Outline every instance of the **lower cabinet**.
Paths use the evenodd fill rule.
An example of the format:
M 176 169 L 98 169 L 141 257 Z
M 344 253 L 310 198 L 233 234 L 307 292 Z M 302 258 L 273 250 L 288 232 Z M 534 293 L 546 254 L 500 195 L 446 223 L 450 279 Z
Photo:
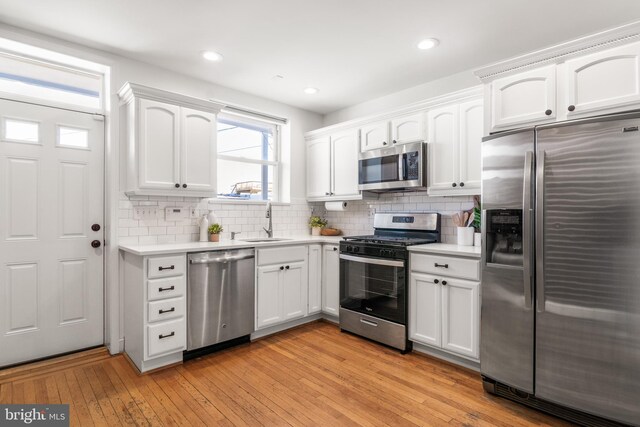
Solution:
M 262 249 L 258 249 L 258 261 L 256 287 L 256 329 L 261 329 L 306 316 L 308 303 L 308 285 L 309 284 L 307 246 L 296 246 L 294 247 L 281 247 Z
M 322 312 L 338 317 L 339 315 L 339 305 L 340 301 L 339 288 L 340 276 L 339 245 L 326 244 L 323 246 L 322 263 L 322 271 L 321 275 L 322 279 Z
M 477 360 L 479 356 L 479 326 L 480 318 L 479 309 L 480 305 L 479 300 L 480 283 L 476 280 L 469 280 L 417 271 L 413 268 L 421 268 L 421 266 L 412 266 L 412 271 L 410 275 L 409 304 L 409 338 L 413 341 Z

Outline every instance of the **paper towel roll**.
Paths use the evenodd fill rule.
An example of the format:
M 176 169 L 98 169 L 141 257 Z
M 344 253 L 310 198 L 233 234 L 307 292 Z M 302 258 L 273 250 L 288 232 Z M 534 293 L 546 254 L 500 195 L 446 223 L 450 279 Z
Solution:
M 346 211 L 347 209 L 347 202 L 325 202 L 325 210 L 328 211 Z

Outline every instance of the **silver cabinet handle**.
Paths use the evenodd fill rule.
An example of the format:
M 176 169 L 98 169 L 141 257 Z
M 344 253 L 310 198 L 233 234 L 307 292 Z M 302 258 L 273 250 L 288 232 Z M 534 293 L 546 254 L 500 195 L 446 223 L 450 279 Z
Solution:
M 173 330 L 171 333 L 164 335 L 160 334 L 159 337 L 159 339 L 163 339 L 175 336 L 175 332 Z
M 360 321 L 362 323 L 371 326 L 376 327 L 379 325 L 375 322 L 364 319 L 361 318 Z
M 542 150 L 538 153 L 537 159 L 536 188 L 536 213 L 535 217 L 536 227 L 536 310 L 541 313 L 545 310 L 544 283 L 544 235 L 543 231 L 544 217 L 544 185 L 545 163 L 546 151 Z
M 532 213 L 532 184 L 533 162 L 534 157 L 532 151 L 526 151 L 525 156 L 523 188 L 523 232 L 522 236 L 523 256 L 523 272 L 524 290 L 525 308 L 531 308 L 532 304 L 532 276 L 531 272 L 532 256 L 532 223 L 531 219 Z
M 170 308 L 172 309 L 166 309 L 168 310 L 161 309 L 159 310 L 159 314 L 163 314 L 173 312 L 175 312 L 175 307 Z
M 252 258 L 256 257 L 253 253 L 249 255 L 244 255 L 232 257 L 219 257 L 215 258 L 195 259 L 189 260 L 190 264 L 204 264 L 213 263 L 228 262 L 232 262 Z

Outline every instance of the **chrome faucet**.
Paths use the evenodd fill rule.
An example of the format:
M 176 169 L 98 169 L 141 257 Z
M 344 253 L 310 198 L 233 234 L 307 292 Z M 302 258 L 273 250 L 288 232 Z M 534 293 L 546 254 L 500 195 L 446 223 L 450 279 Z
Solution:
M 273 236 L 272 215 L 272 205 L 270 201 L 268 201 L 267 203 L 266 210 L 267 208 L 265 217 L 269 219 L 268 227 L 270 227 L 268 229 L 263 227 L 263 228 L 267 234 L 268 238 L 272 238 Z

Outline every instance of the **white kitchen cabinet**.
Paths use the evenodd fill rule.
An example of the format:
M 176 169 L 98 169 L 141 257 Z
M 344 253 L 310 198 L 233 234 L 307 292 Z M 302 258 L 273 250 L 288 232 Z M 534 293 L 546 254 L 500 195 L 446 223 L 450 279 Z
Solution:
M 475 360 L 479 357 L 480 300 L 479 263 L 478 259 L 444 256 L 436 254 L 412 253 L 410 257 L 409 314 L 409 338 L 413 341 Z M 469 279 L 463 279 L 455 276 L 461 276 Z
M 306 316 L 307 314 L 309 278 L 308 271 L 308 255 L 306 246 L 287 246 L 261 249 L 257 250 L 256 310 L 256 329 L 261 329 Z
M 446 106 L 428 111 L 428 126 L 429 171 L 428 190 L 430 195 L 471 195 L 480 193 L 481 158 L 480 153 L 483 134 L 483 103 L 480 98 L 461 103 Z
M 357 129 L 351 129 L 323 137 L 314 138 L 307 142 L 307 198 L 311 201 L 348 200 L 362 199 L 362 195 L 358 188 L 358 172 L 359 134 Z
M 556 64 L 539 68 L 497 79 L 490 83 L 491 131 L 502 130 L 527 125 L 554 121 L 556 117 Z
M 124 300 L 124 350 L 141 373 L 164 366 L 182 361 L 182 353 L 186 348 L 187 327 L 186 322 L 186 254 L 178 254 L 155 256 L 141 256 L 123 252 L 122 274 L 123 280 Z
M 223 106 L 212 102 L 143 86 L 127 82 L 119 92 L 121 101 L 122 137 L 126 142 L 126 194 L 131 195 L 176 196 L 187 197 L 214 197 L 216 193 L 216 134 L 217 130 L 216 115 Z
M 640 43 L 633 43 L 572 59 L 566 61 L 563 85 L 565 92 L 565 103 L 562 107 L 569 118 L 597 112 L 615 107 L 624 107 L 640 103 Z
M 321 312 L 322 308 L 322 251 L 323 246 L 320 244 L 309 245 L 308 262 L 308 272 L 309 276 L 308 281 L 308 314 L 315 314 Z
M 339 313 L 340 300 L 339 291 L 340 274 L 339 245 L 326 244 L 323 246 L 322 265 L 322 312 L 338 317 Z
M 390 125 L 389 121 L 384 121 L 376 122 L 362 126 L 360 130 L 361 138 L 361 144 L 360 151 L 367 151 L 386 147 L 390 145 L 389 131 Z
M 401 117 L 395 118 L 390 121 L 391 133 L 391 144 L 402 144 L 425 140 L 426 136 L 425 132 L 426 126 L 426 121 L 425 114 L 422 112 L 406 115 Z
M 331 176 L 332 172 L 331 149 L 331 142 L 330 137 L 323 137 L 311 140 L 307 144 L 307 197 L 310 199 L 317 199 L 331 196 Z

